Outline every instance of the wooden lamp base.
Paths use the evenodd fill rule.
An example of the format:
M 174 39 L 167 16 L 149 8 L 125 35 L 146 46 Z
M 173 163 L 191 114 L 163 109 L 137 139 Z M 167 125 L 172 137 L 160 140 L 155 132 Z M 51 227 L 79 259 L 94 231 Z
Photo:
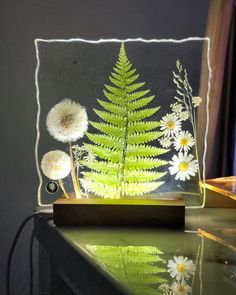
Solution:
M 150 226 L 170 228 L 183 228 L 185 223 L 185 206 L 182 198 L 178 197 L 172 197 L 172 196 L 167 199 L 111 199 L 101 199 L 87 198 L 81 199 L 69 198 L 61 198 L 55 201 L 53 205 L 54 219 L 54 223 L 58 226 L 62 225 L 93 226 Z

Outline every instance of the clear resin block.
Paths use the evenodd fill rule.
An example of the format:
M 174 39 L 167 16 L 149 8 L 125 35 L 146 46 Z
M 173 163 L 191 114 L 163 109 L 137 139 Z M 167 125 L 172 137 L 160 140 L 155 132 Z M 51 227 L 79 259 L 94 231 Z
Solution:
M 50 205 L 60 196 L 65 195 L 70 198 L 102 198 L 125 199 L 167 198 L 171 194 L 183 194 L 187 200 L 195 197 L 196 205 L 201 205 L 204 193 L 198 184 L 205 179 L 205 160 L 207 149 L 208 111 L 211 69 L 209 62 L 210 42 L 209 38 L 188 38 L 183 40 L 157 39 L 150 40 L 138 39 L 115 40 L 117 39 L 95 41 L 78 39 L 62 40 L 35 40 L 37 64 L 35 75 L 36 95 L 38 106 L 36 151 L 36 163 L 39 177 L 38 198 L 39 205 Z

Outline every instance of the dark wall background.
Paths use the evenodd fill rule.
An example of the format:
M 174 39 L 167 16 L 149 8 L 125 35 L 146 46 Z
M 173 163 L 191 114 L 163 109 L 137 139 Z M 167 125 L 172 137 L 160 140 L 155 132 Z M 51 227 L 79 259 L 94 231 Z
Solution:
M 19 224 L 26 216 L 32 212 L 37 202 L 36 198 L 38 182 L 34 157 L 34 147 L 36 136 L 35 126 L 37 109 L 35 96 L 34 73 L 36 64 L 34 42 L 34 38 L 64 38 L 79 37 L 88 39 L 140 37 L 147 38 L 174 38 L 178 39 L 193 36 L 204 36 L 205 30 L 208 6 L 208 1 L 204 0 L 88 0 L 20 0 L 1 0 L 0 5 L 0 94 L 1 104 L 0 111 L 1 143 L 0 147 L 1 167 L 0 182 L 1 190 L 0 229 L 1 238 L 0 247 L 0 293 L 5 295 L 4 286 L 6 258 L 15 232 Z M 14 261 L 12 283 L 13 294 L 27 294 L 28 288 L 28 250 L 30 227 L 28 227 L 19 243 Z

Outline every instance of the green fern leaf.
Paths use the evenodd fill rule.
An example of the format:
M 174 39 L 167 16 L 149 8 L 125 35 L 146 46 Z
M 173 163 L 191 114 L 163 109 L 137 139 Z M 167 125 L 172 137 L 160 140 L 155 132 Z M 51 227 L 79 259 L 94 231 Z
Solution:
M 131 112 L 128 113 L 129 119 L 130 122 L 139 121 L 145 118 L 151 117 L 153 115 L 159 110 L 159 107 L 155 108 L 145 109 L 144 110 Z
M 102 119 L 107 122 L 118 126 L 123 127 L 125 126 L 125 123 L 122 116 L 120 116 L 110 113 L 107 112 L 94 109 L 94 112 Z
M 162 132 L 154 131 L 150 132 L 140 133 L 134 133 L 129 136 L 128 141 L 127 139 L 128 144 L 141 144 L 149 142 L 154 140 L 162 136 Z
M 126 79 L 126 84 L 129 85 L 136 81 L 139 77 L 139 74 L 134 75 L 130 76 L 131 77 Z
M 101 146 L 111 148 L 111 149 L 122 150 L 122 143 L 120 139 L 119 138 L 108 136 L 110 135 L 92 134 L 87 132 L 86 134 L 89 139 L 94 143 Z
M 131 77 L 136 71 L 136 69 L 133 69 L 131 70 L 127 72 L 126 71 L 125 78 L 127 79 Z
M 125 86 L 124 81 L 123 81 L 116 79 L 115 79 L 110 76 L 109 78 L 112 83 L 116 86 L 123 89 Z
M 106 98 L 112 102 L 113 103 L 118 104 L 122 106 L 123 106 L 123 98 L 119 96 L 118 96 L 106 91 L 107 90 L 103 90 L 103 92 Z
M 117 127 L 117 126 L 105 123 L 91 122 L 90 120 L 90 124 L 98 130 L 102 132 L 103 133 L 107 134 L 114 137 L 120 138 L 124 138 L 124 128 Z
M 106 185 L 99 182 L 95 182 L 90 179 L 92 178 L 88 178 L 85 176 L 86 177 L 82 178 L 81 182 L 84 188 L 90 192 L 95 194 L 98 196 L 105 198 L 118 198 L 117 189 L 117 187 L 112 185 Z
M 126 165 L 125 168 L 129 170 L 139 170 L 152 169 L 166 165 L 167 165 L 168 162 L 164 160 L 160 160 L 155 158 L 135 157 L 127 157 Z
M 126 87 L 126 91 L 129 93 L 131 93 L 145 85 L 145 82 L 140 82 L 142 83 L 137 83 L 130 85 Z
M 83 165 L 91 170 L 86 172 L 82 181 L 86 187 L 87 191 L 103 197 L 119 198 L 130 196 L 139 196 L 157 189 L 164 181 L 159 181 L 165 174 L 165 172 L 155 170 L 167 164 L 167 162 L 157 157 L 169 151 L 166 149 L 161 149 L 149 144 L 162 135 L 162 133 L 155 129 L 160 126 L 160 122 L 147 120 L 159 110 L 159 107 L 148 108 L 147 105 L 154 99 L 155 95 L 146 96 L 151 91 L 148 89 L 143 89 L 146 82 L 139 82 L 139 75 L 133 67 L 126 54 L 123 42 L 119 52 L 118 59 L 109 78 L 111 85 L 105 83 L 104 95 L 108 102 L 100 99 L 97 101 L 104 110 L 93 109 L 101 121 L 89 123 L 99 131 L 94 134 L 90 131 L 87 136 L 91 143 L 86 145 L 92 153 L 96 156 L 96 160 L 92 163 L 83 162 Z
M 130 101 L 138 99 L 144 96 L 150 92 L 150 90 L 145 90 L 143 91 L 139 91 L 132 93 L 131 92 L 128 96 L 128 100 Z
M 135 183 L 140 182 L 138 183 L 144 182 L 148 182 L 160 179 L 162 177 L 166 174 L 166 172 L 162 172 L 146 171 L 130 171 L 125 174 L 124 181 L 131 183 Z
M 105 148 L 100 146 L 88 144 L 83 144 L 87 147 L 88 147 L 91 152 L 95 155 L 102 159 L 104 159 L 110 161 L 114 163 L 119 163 L 122 159 L 123 154 L 121 152 L 107 148 Z
M 84 174 L 86 178 L 93 179 L 94 182 L 100 182 L 98 183 L 102 184 L 115 187 L 118 180 L 117 174 L 106 173 L 90 172 L 85 172 Z
M 161 123 L 156 121 L 142 122 L 142 121 L 140 122 L 129 122 L 128 127 L 128 131 L 131 135 L 133 133 L 149 131 L 155 129 L 160 126 Z
M 124 91 L 122 89 L 108 85 L 109 84 L 105 84 L 105 86 L 107 89 L 108 90 L 113 94 L 118 96 L 122 96 L 124 95 Z
M 99 100 L 97 100 L 102 107 L 112 113 L 122 116 L 124 116 L 126 112 L 125 108 L 116 104 L 114 104 L 110 102 L 105 102 L 101 100 L 97 99 Z
M 128 106 L 128 110 L 131 111 L 132 111 L 145 106 L 151 102 L 154 98 L 155 97 L 154 95 L 152 96 L 147 97 L 134 101 L 129 103 Z
M 128 145 L 127 148 L 126 156 L 128 157 L 132 156 L 133 157 L 152 157 L 157 156 L 163 154 L 164 154 L 168 151 L 165 149 L 163 149 L 151 146 L 145 145 Z
M 124 77 L 123 76 L 113 72 L 111 74 L 115 79 L 119 81 L 124 82 Z
M 152 181 L 154 182 L 136 183 L 132 183 L 134 182 L 129 183 L 125 183 L 123 187 L 122 188 L 122 195 L 132 196 L 136 196 L 146 194 L 157 189 L 163 182 L 156 182 Z
M 89 162 L 81 161 L 82 165 L 86 165 L 88 168 L 93 169 L 93 171 L 105 173 L 117 174 L 117 173 L 119 170 L 119 165 L 116 163 L 104 161 L 99 161 Z

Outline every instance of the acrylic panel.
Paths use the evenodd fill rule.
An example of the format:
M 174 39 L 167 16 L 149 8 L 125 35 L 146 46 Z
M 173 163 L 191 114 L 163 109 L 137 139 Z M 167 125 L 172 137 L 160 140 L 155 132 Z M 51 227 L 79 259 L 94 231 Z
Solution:
M 35 40 L 37 64 L 35 79 L 37 92 L 38 114 L 37 119 L 36 162 L 39 176 L 38 201 L 39 205 L 48 205 L 65 193 L 69 195 L 77 190 L 79 197 L 148 198 L 165 197 L 168 193 L 179 192 L 189 196 L 200 196 L 199 181 L 204 179 L 205 168 L 206 142 L 208 123 L 208 109 L 209 97 L 199 97 L 199 91 L 201 76 L 201 67 L 204 62 L 208 69 L 208 81 L 206 81 L 209 94 L 210 82 L 210 69 L 209 58 L 210 40 L 206 38 L 189 38 L 182 40 L 149 40 L 139 39 L 90 41 L 81 39 L 59 40 Z M 79 130 L 69 129 L 74 120 L 70 113 L 80 109 L 81 126 Z M 60 137 L 60 125 L 69 130 L 70 137 Z M 51 153 L 45 161 L 45 154 L 59 149 L 62 154 Z M 81 134 L 73 138 L 73 131 Z M 61 160 L 55 164 L 57 156 Z M 88 131 L 85 125 L 88 118 Z

